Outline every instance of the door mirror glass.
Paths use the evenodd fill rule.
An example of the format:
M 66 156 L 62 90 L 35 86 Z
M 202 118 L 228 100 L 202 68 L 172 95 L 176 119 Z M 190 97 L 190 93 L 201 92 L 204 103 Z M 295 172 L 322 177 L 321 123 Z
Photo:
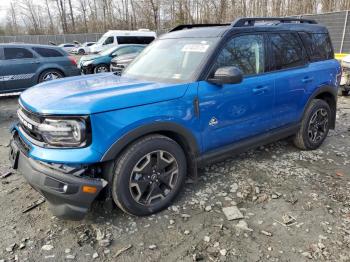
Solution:
M 221 67 L 216 70 L 213 77 L 208 79 L 208 82 L 218 85 L 229 84 L 234 84 L 241 83 L 243 79 L 243 74 L 241 70 L 236 67 L 232 66 L 228 66 L 226 67 Z

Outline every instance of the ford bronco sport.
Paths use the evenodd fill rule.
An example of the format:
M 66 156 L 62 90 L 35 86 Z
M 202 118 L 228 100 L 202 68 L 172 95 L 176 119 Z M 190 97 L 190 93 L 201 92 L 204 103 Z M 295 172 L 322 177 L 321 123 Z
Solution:
M 13 167 L 18 169 L 32 186 L 45 196 L 54 214 L 58 216 L 73 219 L 81 219 L 99 195 L 128 213 L 139 216 L 149 215 L 169 206 L 181 189 L 186 176 L 196 177 L 197 167 L 254 147 L 287 137 L 293 136 L 296 147 L 305 150 L 316 149 L 322 144 L 329 130 L 335 127 L 337 90 L 340 79 L 340 64 L 333 57 L 333 51 L 327 29 L 311 20 L 288 18 L 241 18 L 231 24 L 219 25 L 180 25 L 161 37 L 144 50 L 120 76 L 108 73 L 57 80 L 40 84 L 22 93 L 19 99 L 20 107 L 18 111 L 19 123 L 13 127 L 10 157 Z

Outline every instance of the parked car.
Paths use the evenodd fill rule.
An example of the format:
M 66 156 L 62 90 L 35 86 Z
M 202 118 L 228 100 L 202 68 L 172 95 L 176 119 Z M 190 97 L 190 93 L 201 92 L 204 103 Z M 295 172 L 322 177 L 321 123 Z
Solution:
M 98 54 L 92 55 L 88 55 L 81 57 L 80 62 L 79 60 L 78 66 L 81 70 L 83 74 L 100 73 L 105 72 L 109 72 L 110 68 L 110 63 L 113 58 L 123 55 L 131 53 L 140 52 L 144 49 L 145 45 L 117 45 L 119 46 L 112 47 Z
M 349 95 L 350 91 L 350 55 L 344 57 L 341 62 L 342 70 L 342 75 L 340 84 L 340 88 L 339 93 L 344 96 L 345 96 Z
M 140 29 L 136 31 L 116 30 L 111 30 L 104 34 L 96 43 L 97 44 L 92 45 L 90 49 L 91 53 L 99 53 L 112 47 L 123 44 L 139 44 L 146 45 L 152 42 L 156 37 L 156 33 L 151 31 L 147 29 Z
M 74 57 L 70 56 L 60 48 L 54 46 L 23 44 L 0 44 L 0 93 L 17 92 L 21 91 L 34 85 L 42 82 L 63 77 L 79 75 L 80 71 L 78 68 Z
M 94 42 L 86 42 L 72 49 L 71 53 L 74 54 L 82 55 L 90 53 L 90 47 L 96 43 Z
M 76 48 L 76 45 L 72 43 L 64 43 L 57 46 L 61 48 L 62 48 L 62 49 L 68 53 L 69 53 L 74 49 Z
M 327 29 L 312 20 L 292 18 L 241 18 L 229 25 L 185 25 L 176 27 L 169 33 L 163 35 L 140 54 L 120 76 L 110 73 L 78 77 L 40 84 L 21 94 L 18 114 L 20 121 L 12 130 L 11 152 L 10 157 L 13 167 L 21 172 L 30 184 L 44 195 L 56 216 L 77 219 L 83 217 L 102 190 L 105 198 L 114 202 L 127 213 L 139 216 L 149 215 L 168 207 L 179 193 L 187 176 L 196 177 L 197 167 L 279 139 L 292 136 L 295 145 L 302 150 L 311 150 L 319 148 L 327 136 L 329 129 L 335 128 L 337 94 L 341 70 L 339 62 L 334 59 L 333 50 Z
M 110 71 L 115 72 L 119 75 L 121 75 L 121 74 L 128 65 L 139 55 L 142 50 L 140 49 L 138 52 L 127 54 L 119 56 L 116 57 L 111 60 L 110 69 Z

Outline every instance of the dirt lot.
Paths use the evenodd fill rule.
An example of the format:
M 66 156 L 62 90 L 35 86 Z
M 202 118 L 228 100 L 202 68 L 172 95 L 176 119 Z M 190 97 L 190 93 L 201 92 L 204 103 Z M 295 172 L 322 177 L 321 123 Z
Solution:
M 117 209 L 107 212 L 98 203 L 84 220 L 79 222 L 63 221 L 52 216 L 45 203 L 26 213 L 21 213 L 25 208 L 42 197 L 25 182 L 21 175 L 15 173 L 7 178 L 0 179 L 0 261 L 63 261 L 67 260 L 86 261 L 186 261 L 198 260 L 211 261 L 306 261 L 311 260 L 324 261 L 350 261 L 350 98 L 341 97 L 339 103 L 337 126 L 320 149 L 312 152 L 300 152 L 288 141 L 280 141 L 206 168 L 200 171 L 200 177 L 197 183 L 187 183 L 181 195 L 170 209 L 150 217 L 140 218 L 127 215 Z M 0 98 L 0 172 L 5 173 L 8 169 L 8 142 L 10 137 L 8 129 L 16 119 L 17 97 Z M 223 211 L 223 207 L 228 207 L 243 214 L 243 219 L 228 220 Z

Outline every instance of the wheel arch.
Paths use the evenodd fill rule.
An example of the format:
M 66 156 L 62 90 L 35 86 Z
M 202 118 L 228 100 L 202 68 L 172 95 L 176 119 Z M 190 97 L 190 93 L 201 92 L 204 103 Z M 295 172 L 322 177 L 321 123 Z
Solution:
M 312 94 L 308 100 L 303 112 L 303 117 L 305 113 L 305 112 L 312 100 L 316 99 L 320 99 L 326 101 L 329 106 L 331 110 L 331 117 L 330 128 L 333 129 L 335 128 L 336 117 L 337 101 L 337 91 L 338 90 L 333 87 L 329 86 L 322 86 L 312 93 Z
M 106 152 L 102 157 L 101 162 L 111 161 L 115 159 L 132 143 L 138 139 L 142 138 L 142 137 L 154 134 L 160 134 L 168 137 L 172 139 L 178 143 L 182 148 L 186 156 L 189 176 L 195 178 L 197 177 L 197 163 L 196 161 L 199 154 L 199 146 L 193 134 L 188 130 L 184 127 L 178 124 L 174 123 L 158 122 L 160 123 L 154 123 L 139 127 L 127 133 L 115 142 L 113 144 Z
M 40 70 L 40 72 L 37 76 L 36 82 L 38 83 L 39 80 L 42 74 L 47 71 L 51 70 L 55 70 L 60 72 L 63 76 L 63 77 L 67 77 L 66 76 L 63 70 L 59 68 L 55 67 L 46 67 L 48 68 L 44 68 Z

